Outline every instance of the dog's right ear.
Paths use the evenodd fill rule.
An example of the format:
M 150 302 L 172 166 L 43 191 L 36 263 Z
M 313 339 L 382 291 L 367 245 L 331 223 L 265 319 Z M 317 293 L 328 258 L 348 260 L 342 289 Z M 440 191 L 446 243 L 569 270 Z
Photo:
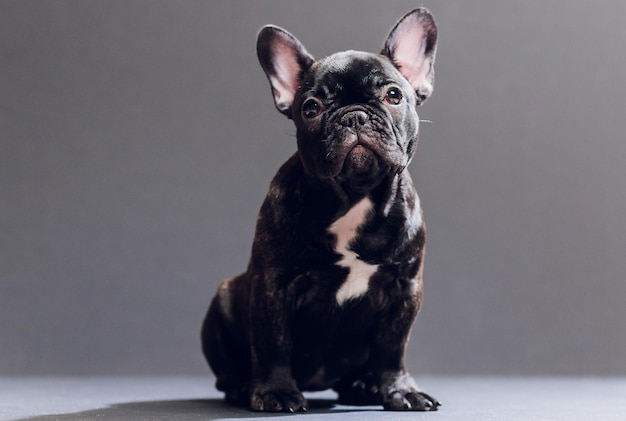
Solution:
M 406 78 L 415 90 L 419 104 L 423 103 L 432 93 L 434 81 L 434 64 L 437 47 L 437 26 L 431 13 L 426 8 L 418 8 L 408 13 L 400 19 L 391 31 L 385 43 L 381 54 L 387 56 Z
M 304 72 L 308 70 L 315 60 L 294 36 L 280 27 L 269 25 L 261 29 L 257 38 L 257 54 L 259 61 L 269 80 L 271 86 L 275 104 L 280 112 L 291 118 L 291 107 L 297 90 L 301 83 Z

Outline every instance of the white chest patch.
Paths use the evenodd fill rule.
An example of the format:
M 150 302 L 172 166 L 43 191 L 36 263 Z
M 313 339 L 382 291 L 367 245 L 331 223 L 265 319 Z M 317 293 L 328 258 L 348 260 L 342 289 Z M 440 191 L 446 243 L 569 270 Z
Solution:
M 354 240 L 361 225 L 366 221 L 367 217 L 373 206 L 372 202 L 369 198 L 365 198 L 356 204 L 344 215 L 332 223 L 328 230 L 336 236 L 336 240 L 335 251 L 343 257 L 336 264 L 349 270 L 348 276 L 337 292 L 336 297 L 337 303 L 341 305 L 348 300 L 362 296 L 368 290 L 370 277 L 378 270 L 378 265 L 369 264 L 361 260 L 357 254 L 350 249 L 351 242 Z

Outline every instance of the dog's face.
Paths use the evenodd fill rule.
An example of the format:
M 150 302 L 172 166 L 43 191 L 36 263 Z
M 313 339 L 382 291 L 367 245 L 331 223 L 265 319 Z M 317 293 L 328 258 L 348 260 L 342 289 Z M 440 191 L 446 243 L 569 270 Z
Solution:
M 297 130 L 298 150 L 307 173 L 319 179 L 332 179 L 351 189 L 365 191 L 372 189 L 386 177 L 401 172 L 408 164 L 413 156 L 418 137 L 419 119 L 415 108 L 431 94 L 434 76 L 433 67 L 436 48 L 436 28 L 429 13 L 422 9 L 404 16 L 389 34 L 381 54 L 352 51 L 339 52 L 316 62 L 299 41 L 286 31 L 273 26 L 264 27 L 259 34 L 257 48 L 259 59 L 270 81 L 277 109 L 294 120 Z
M 418 119 L 416 111 L 416 96 L 411 86 L 398 70 L 385 58 L 370 53 L 345 52 L 335 54 L 316 63 L 305 75 L 301 89 L 297 90 L 292 110 L 292 116 L 297 128 L 298 146 L 306 169 L 320 178 L 334 178 L 355 188 L 367 189 L 389 174 L 398 172 L 406 166 L 413 153 L 418 133 Z

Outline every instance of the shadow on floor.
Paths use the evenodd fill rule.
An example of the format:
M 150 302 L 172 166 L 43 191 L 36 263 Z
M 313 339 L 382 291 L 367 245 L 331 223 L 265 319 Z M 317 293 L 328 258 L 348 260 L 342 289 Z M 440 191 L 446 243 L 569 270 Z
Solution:
M 292 414 L 270 413 L 257 413 L 234 407 L 225 403 L 222 399 L 197 399 L 195 400 L 172 400 L 133 402 L 116 404 L 103 408 L 72 413 L 48 415 L 43 415 L 20 419 L 15 421 L 80 421 L 98 419 L 110 421 L 122 421 L 175 420 L 180 421 L 213 420 L 246 419 L 288 416 Z M 305 414 L 339 414 L 343 412 L 366 411 L 370 412 L 383 409 L 374 407 L 354 407 L 336 406 L 336 401 L 331 399 L 309 399 L 309 411 Z

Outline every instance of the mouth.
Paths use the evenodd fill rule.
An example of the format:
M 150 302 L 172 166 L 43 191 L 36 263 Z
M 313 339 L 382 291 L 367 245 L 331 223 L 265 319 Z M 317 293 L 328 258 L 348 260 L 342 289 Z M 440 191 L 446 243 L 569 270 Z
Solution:
M 356 144 L 348 153 L 344 161 L 342 172 L 349 174 L 360 174 L 367 173 L 371 174 L 376 173 L 380 170 L 380 165 L 379 158 L 373 150 L 361 144 Z

